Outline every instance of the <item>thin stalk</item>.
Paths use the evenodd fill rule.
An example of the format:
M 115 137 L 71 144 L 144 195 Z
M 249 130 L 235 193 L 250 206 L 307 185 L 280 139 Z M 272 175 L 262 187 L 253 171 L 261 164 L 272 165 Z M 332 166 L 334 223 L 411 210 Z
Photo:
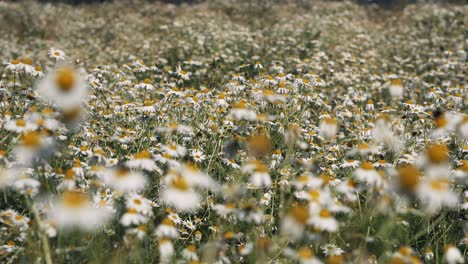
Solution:
M 49 242 L 48 237 L 45 231 L 44 225 L 40 216 L 40 215 L 39 211 L 35 205 L 28 200 L 27 200 L 30 205 L 31 210 L 35 219 L 36 219 L 38 226 L 38 232 L 42 243 L 42 249 L 44 257 L 46 264 L 53 264 L 51 256 L 51 251 Z

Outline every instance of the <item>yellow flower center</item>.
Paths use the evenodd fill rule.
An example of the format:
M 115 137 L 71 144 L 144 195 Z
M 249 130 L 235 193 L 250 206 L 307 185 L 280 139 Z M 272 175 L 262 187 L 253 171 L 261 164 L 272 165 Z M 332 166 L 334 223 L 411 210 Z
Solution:
M 68 92 L 73 89 L 74 86 L 76 82 L 77 76 L 75 72 L 72 68 L 64 68 L 57 71 L 55 80 L 57 85 L 60 90 L 64 92 Z
M 135 159 L 151 159 L 152 156 L 150 152 L 148 151 L 144 151 L 140 152 L 135 155 Z
M 22 119 L 19 119 L 15 121 L 16 126 L 19 127 L 25 127 L 26 125 L 26 121 Z
M 438 191 L 443 191 L 447 189 L 448 189 L 450 181 L 447 179 L 435 179 L 430 181 L 430 187 L 435 190 Z
M 317 201 L 320 197 L 320 192 L 316 190 L 310 190 L 308 194 L 309 194 L 310 199 L 313 201 Z
M 29 133 L 25 133 L 22 137 L 22 143 L 24 146 L 31 147 L 38 147 L 36 146 L 40 145 L 40 137 L 38 133 L 36 132 L 27 132 Z
M 172 186 L 177 189 L 184 191 L 188 190 L 189 188 L 189 186 L 186 180 L 181 176 L 176 176 L 172 181 Z
M 289 213 L 295 220 L 297 222 L 301 224 L 306 224 L 306 223 L 309 218 L 309 214 L 307 208 L 304 206 L 295 206 L 290 209 Z
M 140 199 L 136 198 L 133 200 L 133 203 L 137 205 L 141 205 L 142 203 L 142 201 Z
M 390 81 L 392 85 L 397 86 L 401 86 L 403 85 L 401 79 L 393 79 Z
M 445 145 L 439 144 L 433 144 L 428 147 L 427 152 L 428 157 L 430 162 L 433 163 L 437 164 L 447 162 L 449 158 L 449 153 L 448 149 Z
M 404 190 L 409 191 L 413 191 L 418 184 L 419 184 L 420 178 L 420 174 L 419 170 L 415 167 L 411 165 L 405 165 L 407 166 L 403 166 L 398 169 L 398 177 L 400 185 Z
M 32 60 L 28 58 L 25 58 L 22 60 L 23 64 L 30 65 L 32 65 Z
M 372 170 L 373 168 L 373 164 L 367 161 L 365 162 L 363 162 L 361 166 L 362 169 L 367 170 Z
M 123 178 L 127 177 L 129 173 L 129 169 L 125 168 L 119 168 L 116 172 L 116 176 L 119 178 Z
M 297 253 L 300 258 L 305 259 L 310 259 L 314 256 L 312 251 L 308 248 L 307 247 L 303 247 L 299 249 Z
M 68 192 L 65 192 L 63 195 L 63 201 L 65 205 L 69 207 L 76 208 L 83 207 L 87 202 L 87 198 L 85 194 L 80 192 L 72 191 Z
M 321 215 L 319 216 L 323 218 L 327 218 L 331 217 L 331 214 L 329 210 L 325 209 L 321 209 L 319 215 Z
M 74 180 L 75 178 L 75 172 L 73 170 L 69 169 L 64 176 L 64 179 L 69 180 Z
M 443 116 L 439 116 L 441 117 L 436 118 L 434 122 L 435 122 L 436 127 L 439 128 L 445 127 L 448 123 L 448 120 Z

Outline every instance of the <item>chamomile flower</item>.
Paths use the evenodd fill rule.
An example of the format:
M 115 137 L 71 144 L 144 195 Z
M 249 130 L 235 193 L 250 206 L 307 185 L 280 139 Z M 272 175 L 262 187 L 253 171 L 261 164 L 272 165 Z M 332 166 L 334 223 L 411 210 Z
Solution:
M 137 191 L 141 190 L 146 187 L 147 180 L 145 176 L 141 173 L 122 167 L 120 168 L 107 170 L 101 177 L 104 183 L 108 186 L 120 192 L 125 193 Z
M 53 103 L 63 110 L 69 111 L 74 110 L 81 105 L 88 95 L 88 89 L 84 80 L 76 70 L 69 66 L 65 66 L 48 73 L 38 84 L 37 87 L 37 91 L 44 99 Z
M 179 237 L 179 233 L 177 229 L 174 225 L 174 223 L 169 219 L 167 218 L 166 217 L 156 229 L 155 234 L 158 238 L 165 238 L 176 239 Z
M 161 191 L 161 195 L 160 198 L 162 202 L 171 206 L 181 211 L 191 211 L 198 208 L 201 198 L 199 194 L 193 190 L 185 178 L 181 176 L 176 176 L 178 177 L 173 178 L 167 188 Z
M 61 61 L 65 60 L 66 56 L 65 52 L 63 50 L 54 48 L 50 48 L 49 52 L 48 50 L 49 57 L 55 60 L 56 61 Z
M 77 228 L 87 230 L 93 230 L 105 223 L 112 215 L 111 211 L 101 208 L 95 208 L 90 200 L 85 193 L 74 191 L 67 191 L 55 200 L 49 216 L 57 225 L 60 229 L 72 229 Z
M 148 171 L 156 171 L 161 172 L 161 170 L 155 163 L 152 159 L 152 154 L 148 151 L 142 151 L 134 155 L 133 159 L 128 161 L 125 163 L 127 167 L 134 169 L 142 169 Z

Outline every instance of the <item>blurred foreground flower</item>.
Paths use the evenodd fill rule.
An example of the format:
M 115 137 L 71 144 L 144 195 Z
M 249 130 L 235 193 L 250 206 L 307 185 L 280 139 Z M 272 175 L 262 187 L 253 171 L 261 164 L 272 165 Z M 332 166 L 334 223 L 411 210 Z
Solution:
M 72 229 L 76 228 L 90 231 L 102 225 L 112 216 L 112 212 L 104 208 L 98 208 L 94 207 L 92 202 L 85 193 L 74 191 L 67 191 L 60 196 L 52 205 L 50 215 L 50 221 L 57 224 L 58 227 L 62 229 Z
M 74 110 L 81 105 L 88 95 L 88 89 L 84 80 L 76 70 L 69 66 L 64 66 L 49 73 L 37 84 L 37 92 L 46 100 L 54 104 L 63 110 L 68 111 Z

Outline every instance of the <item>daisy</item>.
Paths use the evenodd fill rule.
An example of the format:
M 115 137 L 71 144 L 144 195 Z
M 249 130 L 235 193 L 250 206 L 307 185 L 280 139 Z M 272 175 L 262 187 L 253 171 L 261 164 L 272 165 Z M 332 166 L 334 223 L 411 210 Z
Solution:
M 48 52 L 50 58 L 56 59 L 54 60 L 56 61 L 65 60 L 66 55 L 64 51 L 60 49 L 51 48 Z
M 337 133 L 338 131 L 338 123 L 336 119 L 334 118 L 328 117 L 330 118 L 325 118 L 320 121 L 319 126 L 319 135 L 324 138 L 328 140 L 332 139 Z
M 382 187 L 384 183 L 383 180 L 382 176 L 375 170 L 373 164 L 367 161 L 361 164 L 361 167 L 355 170 L 354 174 L 358 180 L 377 187 Z
M 156 171 L 161 172 L 161 170 L 155 163 L 152 159 L 152 154 L 148 151 L 142 151 L 134 155 L 133 159 L 128 161 L 125 163 L 127 167 L 134 169 L 142 169 L 148 171 Z
M 171 144 L 169 145 L 165 145 L 161 146 L 161 151 L 164 153 L 168 154 L 169 156 L 174 158 L 186 156 L 185 155 L 187 151 L 186 148 L 180 145 L 175 144 Z
M 435 213 L 439 211 L 443 206 L 452 207 L 456 206 L 458 201 L 458 197 L 450 188 L 450 180 L 447 178 L 427 178 L 422 180 L 417 187 L 416 192 L 417 196 L 426 207 L 427 210 L 431 213 Z
M 136 89 L 149 90 L 154 90 L 154 86 L 151 84 L 151 80 L 149 79 L 144 79 L 143 81 L 139 83 L 134 86 Z
M 342 168 L 350 168 L 354 169 L 358 167 L 360 163 L 358 160 L 348 159 L 350 160 L 346 160 L 342 165 L 339 166 Z
M 23 173 L 11 184 L 12 188 L 22 194 L 28 195 L 32 197 L 37 195 L 39 191 L 39 186 L 40 188 L 41 184 L 39 181 L 24 173 Z
M 53 149 L 53 139 L 44 135 L 37 132 L 27 132 L 22 135 L 19 143 L 13 150 L 17 160 L 21 164 L 30 164 L 46 158 L 52 153 Z
M 379 160 L 373 163 L 373 165 L 374 167 L 379 169 L 380 168 L 389 168 L 393 166 L 393 165 L 382 159 L 380 160 Z
M 126 204 L 126 208 L 130 209 L 131 208 L 135 209 L 138 213 L 140 213 L 144 215 L 152 215 L 152 209 L 155 204 L 141 195 L 137 194 L 129 194 L 131 195 L 127 196 L 125 206 Z
M 293 182 L 292 180 L 292 185 L 296 187 L 299 190 L 306 188 L 314 189 L 319 187 L 323 184 L 323 180 L 321 178 L 306 174 L 304 174 L 297 176 L 297 177 Z
M 6 64 L 6 69 L 11 71 L 12 72 L 16 73 L 17 72 L 22 68 L 22 64 L 20 60 L 16 59 L 15 59 L 10 62 Z
M 184 80 L 189 80 L 190 78 L 191 73 L 189 72 L 187 72 L 183 70 L 182 69 L 180 65 L 179 64 L 176 68 L 175 74 L 176 73 L 178 77 L 182 78 Z
M 250 182 L 255 186 L 260 187 L 264 186 L 269 187 L 272 183 L 268 168 L 265 164 L 258 160 L 254 160 L 244 165 L 241 169 L 242 173 L 249 174 L 250 174 Z
M 172 243 L 171 240 L 164 238 L 158 240 L 159 247 L 160 263 L 172 263 L 172 258 L 174 254 L 174 248 Z
M 343 250 L 334 244 L 327 243 L 329 244 L 322 245 L 320 248 L 322 249 L 325 256 L 339 256 L 343 254 L 344 252 Z
M 222 162 L 228 166 L 229 166 L 234 169 L 236 169 L 236 170 L 241 168 L 242 167 L 238 164 L 237 163 L 234 159 L 222 159 Z
M 260 63 L 262 62 L 256 61 L 254 65 L 254 69 L 263 69 L 263 65 Z
M 50 219 L 57 223 L 58 228 L 67 229 L 78 228 L 86 230 L 91 230 L 95 229 L 106 222 L 111 217 L 112 213 L 106 209 L 93 207 L 92 203 L 84 193 L 75 191 L 67 191 L 60 196 L 53 204 L 50 214 Z
M 247 120 L 254 121 L 257 119 L 257 115 L 255 111 L 249 109 L 246 103 L 242 101 L 240 101 L 231 109 L 228 115 L 231 118 L 235 120 Z
M 394 98 L 399 98 L 403 97 L 403 84 L 401 79 L 393 78 L 395 79 L 391 79 L 389 85 L 389 89 L 390 95 Z
M 303 236 L 306 225 L 309 220 L 309 211 L 307 207 L 298 205 L 290 208 L 288 213 L 283 220 L 281 226 L 281 234 L 289 237 L 295 240 L 299 240 Z
M 310 248 L 306 247 L 303 247 L 296 251 L 296 257 L 301 264 L 322 264 L 322 263 L 319 259 L 315 257 L 313 252 Z
M 147 236 L 147 233 L 148 229 L 147 225 L 142 224 L 140 225 L 139 225 L 135 228 L 130 228 L 126 230 L 126 234 L 133 235 L 135 235 L 137 238 L 141 240 Z
M 32 122 L 28 120 L 20 119 L 15 119 L 17 120 L 12 119 L 8 121 L 5 124 L 4 128 L 7 130 L 12 131 L 18 133 L 24 133 L 24 132 L 36 130 L 38 127 L 37 123 L 36 122 Z
M 145 188 L 147 181 L 146 177 L 142 173 L 132 171 L 126 168 L 122 167 L 117 169 L 110 169 L 106 171 L 102 178 L 103 182 L 108 186 L 120 192 L 127 193 L 141 190 Z
M 445 251 L 445 255 L 444 257 L 447 263 L 450 264 L 465 263 L 465 260 L 460 251 L 458 248 L 452 245 L 446 245 L 444 251 Z
M 192 149 L 190 155 L 194 160 L 196 162 L 201 162 L 205 160 L 206 158 L 206 157 L 203 152 L 199 149 Z
M 338 222 L 331 214 L 329 210 L 325 209 L 320 209 L 319 213 L 311 216 L 311 217 L 308 221 L 308 223 L 313 225 L 315 227 L 320 230 L 331 232 L 336 232 L 338 229 Z
M 67 110 L 69 111 L 74 110 L 81 105 L 82 101 L 86 99 L 88 94 L 88 89 L 85 82 L 76 70 L 70 67 L 63 67 L 47 74 L 37 85 L 37 93 L 45 99 L 52 102 L 63 110 Z
M 19 65 L 21 65 L 21 69 L 24 70 L 25 73 L 32 75 L 35 71 L 34 65 L 33 67 L 32 64 L 32 60 L 28 58 L 23 58 L 21 62 L 23 62 Z
M 160 198 L 162 202 L 172 206 L 181 211 L 191 211 L 199 207 L 200 195 L 192 189 L 188 182 L 182 176 L 178 176 L 171 181 L 169 186 L 165 189 L 161 191 Z
M 205 188 L 215 188 L 216 186 L 216 182 L 207 174 L 198 169 L 195 165 L 189 164 L 185 164 L 181 166 L 180 171 L 180 175 L 192 186 L 200 187 Z
M 427 246 L 424 250 L 424 257 L 427 261 L 431 261 L 434 257 L 434 252 L 428 247 Z
M 197 247 L 196 249 L 195 245 L 189 245 L 189 246 L 182 250 L 182 255 L 185 259 L 189 260 L 198 261 L 199 258 L 197 252 Z M 190 263 L 192 263 L 191 261 Z
M 398 168 L 398 179 L 399 187 L 403 190 L 409 192 L 416 190 L 420 182 L 420 172 L 415 166 L 411 165 L 403 165 Z
M 155 234 L 158 238 L 165 238 L 176 239 L 179 237 L 179 233 L 177 229 L 171 220 L 167 218 L 166 217 L 156 229 Z
M 125 227 L 138 225 L 146 223 L 148 221 L 148 217 L 141 214 L 136 211 L 138 210 L 131 208 L 129 208 L 122 216 L 120 219 L 120 224 Z
M 225 219 L 232 219 L 231 216 L 236 212 L 237 208 L 235 204 L 233 203 L 227 202 L 229 203 L 221 204 L 216 204 L 212 206 L 214 211 L 220 216 Z

